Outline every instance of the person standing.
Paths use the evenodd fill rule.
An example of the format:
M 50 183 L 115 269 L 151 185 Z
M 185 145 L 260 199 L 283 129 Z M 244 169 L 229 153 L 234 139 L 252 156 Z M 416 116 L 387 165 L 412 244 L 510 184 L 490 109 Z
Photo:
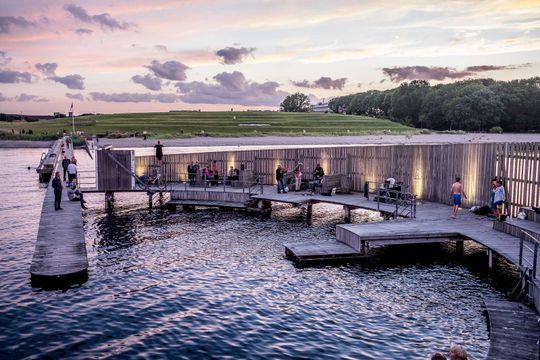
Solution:
M 452 210 L 452 214 L 451 218 L 456 219 L 459 208 L 461 206 L 462 202 L 462 196 L 466 199 L 468 198 L 467 197 L 463 189 L 463 184 L 462 186 L 460 177 L 456 177 L 451 189 L 451 195 L 453 203 Z
M 71 161 L 68 166 L 67 168 L 68 178 L 68 182 L 76 182 L 77 176 L 77 170 L 76 161 Z
M 504 210 L 503 208 L 506 200 L 506 196 L 504 187 L 501 180 L 497 180 L 496 183 L 496 187 L 494 191 L 494 199 L 495 215 L 498 220 L 501 221 Z
M 156 145 L 154 145 L 155 149 L 155 155 L 157 160 L 157 164 L 158 166 L 162 166 L 163 151 L 163 147 L 164 147 L 160 142 L 159 140 L 158 140 Z
M 68 157 L 64 155 L 62 162 L 63 174 L 63 181 L 66 181 L 66 175 L 67 169 L 70 163 L 71 163 L 70 159 L 66 158 Z
M 212 169 L 214 181 L 213 185 L 217 186 L 219 181 L 219 167 L 217 161 L 218 160 L 214 160 L 213 162 Z
M 192 186 L 194 185 L 195 173 L 194 169 L 194 165 L 193 160 L 187 167 L 188 178 L 190 186 Z
M 277 185 L 277 192 L 280 193 L 282 193 L 280 192 L 286 193 L 285 185 L 285 181 L 284 176 L 285 178 L 285 172 L 282 166 L 279 164 L 276 170 L 275 179 L 276 177 Z
M 302 173 L 301 168 L 303 164 L 301 162 L 295 167 L 294 171 L 295 181 L 295 191 L 300 191 L 301 189 L 301 183 Z
M 55 211 L 59 210 L 63 210 L 61 207 L 61 203 L 62 191 L 63 187 L 61 178 L 60 177 L 60 173 L 57 171 L 51 183 L 51 185 L 54 191 L 54 203 Z

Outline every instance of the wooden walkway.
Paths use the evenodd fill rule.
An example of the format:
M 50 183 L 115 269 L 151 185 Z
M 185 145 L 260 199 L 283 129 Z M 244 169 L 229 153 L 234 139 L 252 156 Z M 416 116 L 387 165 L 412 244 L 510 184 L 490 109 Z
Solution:
M 540 332 L 540 328 L 536 312 L 520 303 L 504 301 L 489 301 L 485 300 L 484 302 L 488 317 L 490 332 L 490 344 L 487 359 L 492 360 L 520 360 L 539 359 L 539 348 L 538 341 Z
M 64 210 L 54 211 L 54 192 L 49 182 L 43 203 L 36 244 L 30 270 L 33 280 L 40 280 L 45 281 L 52 278 L 76 277 L 80 275 L 86 275 L 88 264 L 80 202 L 70 202 L 67 196 L 65 186 L 63 192 L 61 206 Z M 66 148 L 66 154 L 70 159 L 73 153 L 72 148 Z M 60 161 L 56 168 L 61 168 Z

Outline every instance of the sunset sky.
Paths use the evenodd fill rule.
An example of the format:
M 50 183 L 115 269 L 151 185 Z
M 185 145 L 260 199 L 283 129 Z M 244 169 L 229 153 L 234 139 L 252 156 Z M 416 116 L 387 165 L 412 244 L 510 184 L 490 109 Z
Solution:
M 76 112 L 104 112 L 167 111 L 173 109 L 234 110 L 249 109 L 275 109 L 288 93 L 300 91 L 320 99 L 373 89 L 387 89 L 416 78 L 429 80 L 433 84 L 469 78 L 489 77 L 502 80 L 525 78 L 540 75 L 540 1 L 287 1 L 253 0 L 239 1 L 183 1 L 157 0 L 104 1 L 0 0 L 0 113 L 50 114 L 54 111 L 67 112 L 72 101 Z

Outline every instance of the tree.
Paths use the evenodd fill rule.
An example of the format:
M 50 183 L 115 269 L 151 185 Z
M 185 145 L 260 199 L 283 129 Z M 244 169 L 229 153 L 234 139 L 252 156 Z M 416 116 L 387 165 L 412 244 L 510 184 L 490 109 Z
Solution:
M 416 80 L 403 84 L 393 89 L 382 91 L 368 91 L 335 98 L 329 104 L 333 110 L 346 109 L 347 114 L 363 114 L 389 117 L 390 119 L 416 127 L 440 130 L 486 131 L 494 127 L 500 126 L 504 132 L 540 131 L 540 76 L 528 79 L 507 81 L 496 81 L 492 79 L 475 79 L 459 81 L 453 83 L 431 86 L 426 81 Z
M 308 96 L 302 93 L 298 92 L 287 96 L 280 105 L 280 110 L 286 112 L 306 112 L 310 111 L 310 100 Z

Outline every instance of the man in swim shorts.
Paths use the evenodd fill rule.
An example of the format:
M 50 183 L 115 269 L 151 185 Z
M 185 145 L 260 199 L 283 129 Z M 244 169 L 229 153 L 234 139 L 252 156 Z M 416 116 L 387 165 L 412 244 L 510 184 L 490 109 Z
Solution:
M 462 196 L 466 199 L 468 198 L 463 190 L 463 186 L 462 186 L 460 177 L 456 177 L 451 189 L 451 194 L 453 205 L 452 210 L 452 214 L 451 218 L 455 219 L 457 216 L 457 214 L 462 202 Z

